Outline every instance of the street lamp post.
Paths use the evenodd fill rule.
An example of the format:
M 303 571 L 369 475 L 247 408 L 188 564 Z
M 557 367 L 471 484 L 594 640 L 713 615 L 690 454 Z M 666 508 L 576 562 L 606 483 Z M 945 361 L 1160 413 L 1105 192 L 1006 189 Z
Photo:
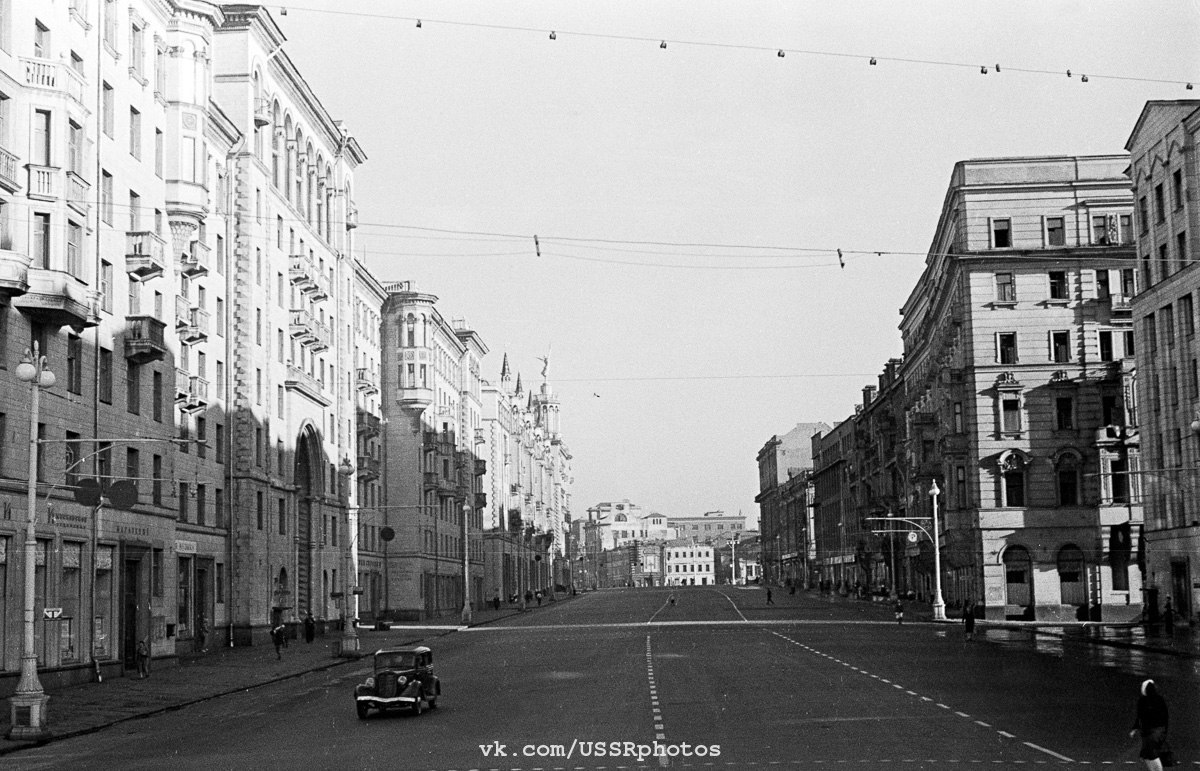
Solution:
M 736 532 L 732 540 L 732 555 L 731 566 L 732 572 L 731 579 L 732 577 L 731 583 L 737 586 L 737 547 L 739 540 L 739 535 Z
M 462 556 L 463 578 L 463 603 L 460 622 L 464 625 L 472 624 L 472 614 L 470 600 L 469 546 L 468 529 L 468 520 L 473 509 L 468 501 L 462 504 Z
M 932 538 L 934 550 L 935 585 L 935 596 L 932 608 L 934 621 L 946 621 L 945 604 L 942 593 L 940 561 L 940 530 L 938 522 L 938 496 L 941 492 L 935 479 L 929 491 L 932 502 L 932 521 L 933 529 Z
M 10 699 L 11 709 L 9 738 L 17 740 L 36 740 L 46 736 L 46 707 L 49 697 L 45 694 L 38 677 L 34 634 L 35 630 L 36 538 L 36 507 L 39 440 L 38 431 L 40 389 L 52 387 L 55 383 L 55 376 L 46 366 L 46 358 L 40 354 L 36 340 L 15 370 L 17 379 L 31 384 L 31 400 L 28 467 L 26 536 L 24 554 L 24 635 L 19 681 L 14 694 Z

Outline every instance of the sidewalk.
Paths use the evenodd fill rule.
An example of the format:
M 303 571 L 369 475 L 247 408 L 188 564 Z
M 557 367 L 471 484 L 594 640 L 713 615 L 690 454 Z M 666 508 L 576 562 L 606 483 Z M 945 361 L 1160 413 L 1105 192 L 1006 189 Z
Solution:
M 1184 658 L 1200 660 L 1200 635 L 1194 627 L 1176 625 L 1173 634 L 1168 634 L 1161 624 L 1150 626 L 1130 623 L 1023 621 L 989 620 L 977 619 L 977 630 L 982 633 L 988 629 L 1007 628 L 1023 630 L 1033 634 L 1085 640 L 1093 644 L 1147 651 Z M 894 601 L 870 601 L 832 595 L 798 592 L 796 596 L 807 596 L 858 608 L 861 612 L 888 619 L 894 618 Z M 905 601 L 906 620 L 933 623 L 932 606 L 927 602 Z M 941 623 L 962 624 L 961 615 L 956 615 Z M 786 590 L 776 589 L 773 594 L 775 598 L 788 597 Z
M 316 672 L 360 663 L 360 658 L 342 658 L 335 655 L 340 648 L 341 633 L 334 631 L 318 637 L 310 645 L 301 640 L 291 640 L 278 659 L 272 644 L 210 649 L 208 653 L 182 657 L 177 665 L 152 668 L 148 679 L 138 679 L 135 675 L 106 678 L 103 683 L 84 683 L 50 691 L 47 707 L 49 736 L 38 742 L 19 742 L 0 739 L 0 756 L 27 747 L 94 732 L 118 723 L 178 709 L 188 705 Z M 456 615 L 419 624 L 394 624 L 389 631 L 376 631 L 366 626 L 358 626 L 360 656 L 368 656 L 380 647 L 407 645 L 449 634 L 461 627 Z M 473 611 L 472 626 L 486 624 L 521 612 L 518 606 L 502 605 L 499 611 L 490 609 Z M 545 600 L 540 608 L 533 602 L 529 613 L 556 606 L 570 597 L 551 602 Z M 7 734 L 10 714 L 6 704 L 0 720 L 0 730 Z

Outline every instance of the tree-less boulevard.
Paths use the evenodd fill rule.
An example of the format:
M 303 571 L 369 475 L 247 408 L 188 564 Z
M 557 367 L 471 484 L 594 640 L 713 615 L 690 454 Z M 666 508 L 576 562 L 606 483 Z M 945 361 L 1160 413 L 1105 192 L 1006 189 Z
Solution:
M 604 590 L 464 630 L 364 632 L 364 650 L 425 637 L 444 687 L 437 709 L 421 715 L 390 713 L 357 719 L 352 690 L 371 671 L 368 659 L 9 755 L 4 764 L 12 768 L 385 768 L 442 771 L 451 769 L 820 768 L 944 768 L 1102 765 L 1138 768 L 1137 742 L 1129 737 L 1140 681 L 1154 677 L 1170 704 L 1173 745 L 1186 766 L 1195 767 L 1200 675 L 1195 659 L 1098 645 L 1081 636 L 1043 637 L 1022 629 L 982 627 L 974 642 L 965 642 L 960 625 L 892 621 L 888 606 L 776 590 L 772 606 L 758 587 L 712 586 L 674 589 L 636 589 Z

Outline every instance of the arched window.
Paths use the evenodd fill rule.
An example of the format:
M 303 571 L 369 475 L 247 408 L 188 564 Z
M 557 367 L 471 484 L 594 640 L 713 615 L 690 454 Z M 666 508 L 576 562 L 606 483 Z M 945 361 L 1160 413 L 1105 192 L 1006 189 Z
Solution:
M 1006 580 L 1006 604 L 1024 607 L 1031 605 L 1032 600 L 1031 573 L 1031 559 L 1028 550 L 1020 546 L 1010 546 L 1004 551 L 1003 558 Z
M 293 201 L 296 207 L 300 209 L 303 214 L 304 205 L 304 169 L 306 160 L 304 154 L 304 138 L 301 130 L 297 126 L 295 137 L 294 179 L 295 187 L 295 191 Z
M 408 347 L 415 347 L 416 343 L 416 338 L 415 333 L 416 329 L 415 325 L 416 321 L 414 314 L 408 314 L 404 331 L 405 337 L 405 345 Z
M 284 133 L 283 137 L 285 144 L 285 151 L 283 163 L 284 169 L 284 192 L 287 200 L 292 201 L 292 186 L 294 163 L 294 155 L 296 148 L 291 138 L 292 130 L 292 122 L 290 116 L 286 116 L 284 124 Z
M 312 225 L 313 201 L 315 194 L 315 169 L 317 168 L 314 164 L 314 149 L 310 141 L 306 146 L 305 151 L 305 195 L 302 201 L 301 206 L 306 222 Z
M 272 131 L 271 135 L 272 151 L 271 165 L 272 173 L 272 182 L 277 189 L 280 185 L 280 158 L 281 146 L 284 136 L 280 123 L 280 108 L 278 102 L 274 102 L 272 108 Z
M 1001 506 L 1008 507 L 1022 507 L 1026 505 L 1026 471 L 1028 464 L 1028 458 L 1024 453 L 1018 450 L 1007 450 L 1001 456 L 999 462 L 999 468 L 1002 480 L 1001 489 Z
M 1080 504 L 1080 470 L 1082 465 L 1079 454 L 1073 450 L 1066 450 L 1058 454 L 1054 460 L 1056 493 L 1058 506 L 1075 506 Z
M 1084 555 L 1080 549 L 1073 545 L 1067 545 L 1060 550 L 1058 556 L 1058 568 L 1060 584 L 1061 603 L 1065 605 L 1080 606 L 1086 604 L 1086 586 L 1084 581 L 1085 569 Z

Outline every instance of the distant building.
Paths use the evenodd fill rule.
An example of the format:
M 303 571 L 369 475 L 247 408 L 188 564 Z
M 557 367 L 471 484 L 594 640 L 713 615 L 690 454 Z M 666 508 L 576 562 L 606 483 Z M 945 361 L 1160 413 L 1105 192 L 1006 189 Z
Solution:
M 793 478 L 806 474 L 813 466 L 811 436 L 830 430 L 826 423 L 799 423 L 785 435 L 772 437 L 758 452 L 759 491 L 755 498 L 760 507 L 760 529 L 763 546 L 763 565 L 767 581 L 782 583 L 789 580 L 803 580 L 807 535 L 807 483 L 793 483 L 785 501 L 782 488 Z
M 666 559 L 666 583 L 673 586 L 715 585 L 717 572 L 713 546 L 689 538 L 669 541 L 663 546 Z
M 743 514 L 732 515 L 726 514 L 722 511 L 710 511 L 698 516 L 666 517 L 666 523 L 674 532 L 676 538 L 690 538 L 702 543 L 711 543 L 715 540 L 727 539 L 731 534 L 740 533 L 746 531 L 746 518 Z
M 595 531 L 601 550 L 609 550 L 636 541 L 661 541 L 676 537 L 669 525 L 668 518 L 658 513 L 649 511 L 627 499 L 615 502 L 602 502 L 588 508 L 586 513 L 587 521 L 595 524 Z

